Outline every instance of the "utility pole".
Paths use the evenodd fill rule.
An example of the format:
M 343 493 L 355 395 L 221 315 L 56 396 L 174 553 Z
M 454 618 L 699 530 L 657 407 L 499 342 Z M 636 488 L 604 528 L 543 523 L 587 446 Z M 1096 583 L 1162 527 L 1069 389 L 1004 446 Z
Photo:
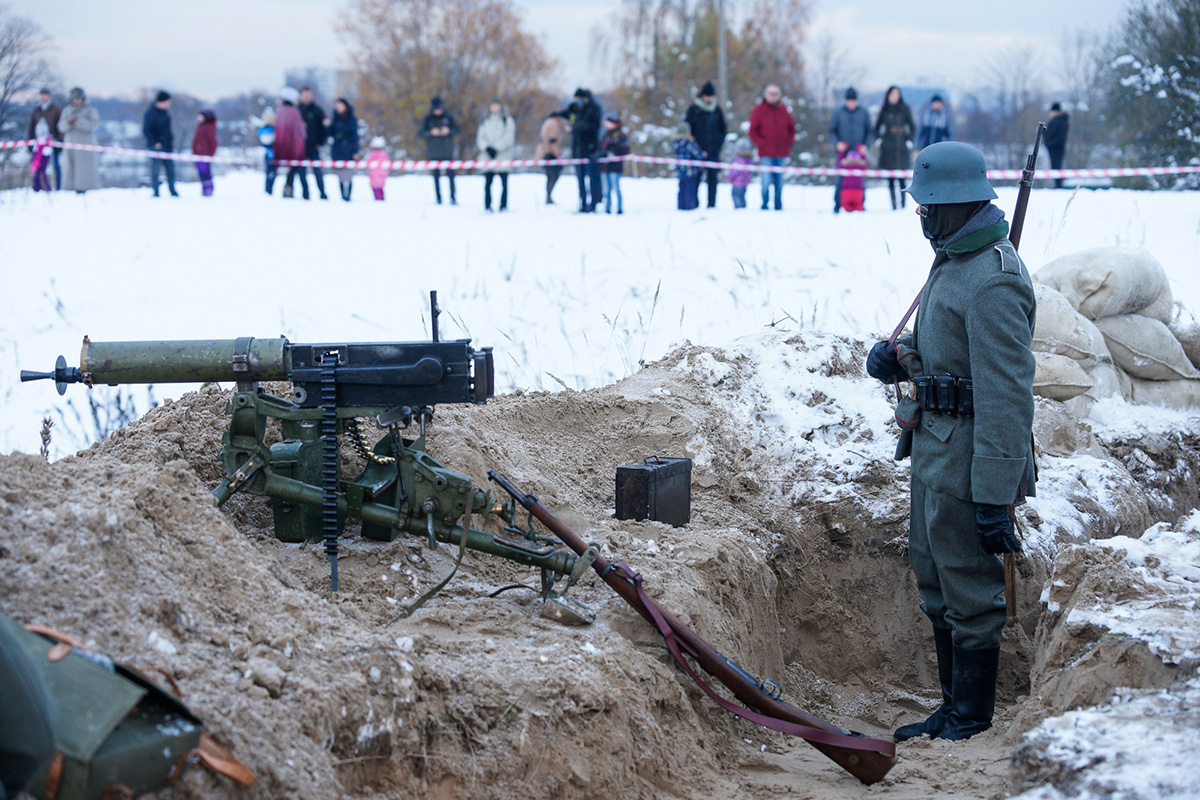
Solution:
M 728 64 L 726 38 L 725 9 L 725 0 L 717 0 L 718 28 L 718 91 L 720 104 L 730 102 L 728 78 Z

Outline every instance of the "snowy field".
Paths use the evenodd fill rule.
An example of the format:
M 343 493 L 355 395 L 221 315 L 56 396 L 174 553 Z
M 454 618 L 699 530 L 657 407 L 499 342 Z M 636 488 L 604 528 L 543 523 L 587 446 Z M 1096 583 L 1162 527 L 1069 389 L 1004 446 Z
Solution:
M 260 174 L 246 171 L 219 179 L 214 198 L 200 198 L 198 184 L 183 184 L 180 198 L 151 199 L 148 189 L 47 195 L 21 191 L 0 193 L 0 261 L 4 274 L 0 314 L 0 452 L 38 450 L 40 419 L 62 403 L 49 383 L 19 384 L 19 369 L 49 370 L 60 353 L 74 366 L 83 334 L 98 341 L 286 336 L 295 342 L 422 339 L 428 336 L 428 290 L 439 290 L 444 338 L 466 336 L 497 351 L 498 391 L 594 387 L 624 377 L 683 340 L 716 346 L 771 326 L 874 337 L 890 331 L 920 287 L 932 256 L 911 210 L 892 212 L 883 186 L 869 188 L 866 213 L 833 215 L 830 187 L 786 187 L 783 213 L 758 211 L 756 186 L 749 191 L 750 210 L 734 211 L 724 185 L 715 211 L 676 212 L 674 180 L 625 178 L 625 215 L 579 215 L 574 176 L 564 176 L 556 189 L 557 206 L 543 204 L 543 176 L 512 175 L 507 213 L 484 213 L 482 177 L 458 179 L 459 207 L 434 205 L 432 181 L 424 174 L 391 178 L 385 203 L 373 202 L 365 178 L 358 178 L 353 202 L 285 200 L 263 194 Z M 1036 191 L 1032 197 L 1021 251 L 1032 271 L 1057 256 L 1089 247 L 1124 244 L 1145 246 L 1165 265 L 1176 298 L 1195 311 L 1200 304 L 1200 192 Z M 1001 187 L 999 205 L 1010 212 L 1017 189 Z M 188 387 L 157 386 L 155 397 L 176 396 Z M 71 452 L 60 435 L 54 455 Z

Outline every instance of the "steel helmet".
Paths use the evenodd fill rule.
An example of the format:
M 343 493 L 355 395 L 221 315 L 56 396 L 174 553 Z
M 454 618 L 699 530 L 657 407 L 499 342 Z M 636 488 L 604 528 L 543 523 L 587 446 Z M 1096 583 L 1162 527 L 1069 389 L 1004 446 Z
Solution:
M 986 176 L 986 165 L 982 154 L 975 148 L 960 142 L 939 142 L 922 149 L 918 155 L 914 166 L 912 182 L 906 190 L 918 204 L 930 205 L 972 202 L 996 199 L 996 195 Z

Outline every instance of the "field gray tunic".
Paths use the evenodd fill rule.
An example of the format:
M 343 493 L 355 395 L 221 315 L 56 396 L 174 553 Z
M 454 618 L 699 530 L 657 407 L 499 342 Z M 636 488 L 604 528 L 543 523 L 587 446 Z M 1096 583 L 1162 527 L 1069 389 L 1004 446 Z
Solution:
M 903 433 L 897 457 L 912 456 L 912 514 L 910 524 L 910 556 L 922 598 L 922 607 L 935 626 L 952 629 L 955 644 L 964 648 L 998 647 L 1004 620 L 1002 559 L 984 552 L 975 537 L 974 504 L 1012 505 L 1032 495 L 1035 477 L 1031 435 L 1034 406 L 1032 389 L 1035 367 L 1031 346 L 1036 307 L 1030 275 L 1007 237 L 1008 228 L 999 209 L 989 204 L 937 250 L 911 337 L 900 341 L 919 352 L 921 374 L 972 378 L 974 417 L 965 418 L 916 412 L 913 429 Z

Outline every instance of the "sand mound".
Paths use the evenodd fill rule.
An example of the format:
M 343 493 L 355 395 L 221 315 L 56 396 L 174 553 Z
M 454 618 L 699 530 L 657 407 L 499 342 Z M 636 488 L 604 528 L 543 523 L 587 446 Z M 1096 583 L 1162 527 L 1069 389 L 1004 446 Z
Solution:
M 122 659 L 165 666 L 178 677 L 188 703 L 262 780 L 246 792 L 194 770 L 165 797 L 608 797 L 616 786 L 634 797 L 771 796 L 796 789 L 814 797 L 865 797 L 865 789 L 809 747 L 732 718 L 711 704 L 671 663 L 656 634 L 593 576 L 573 592 L 600 611 L 594 626 L 575 629 L 542 619 L 534 591 L 489 592 L 512 583 L 537 584 L 532 570 L 471 553 L 451 585 L 412 617 L 384 627 L 397 609 L 446 574 L 457 552 L 451 546 L 428 551 L 417 538 L 388 544 L 360 539 L 351 525 L 342 539 L 341 593 L 327 593 L 327 565 L 319 547 L 281 544 L 272 537 L 268 501 L 240 495 L 219 510 L 207 492 L 223 477 L 216 461 L 227 392 L 208 386 L 160 408 L 86 452 L 48 465 L 31 455 L 0 456 L 0 597 L 9 616 L 59 627 Z M 503 469 L 582 535 L 641 571 L 652 595 L 749 672 L 780 682 L 787 700 L 843 726 L 878 736 L 933 707 L 931 645 L 907 562 L 907 465 L 895 463 L 887 391 L 862 375 L 863 343 L 819 334 L 772 335 L 717 349 L 686 345 L 618 384 L 594 391 L 506 395 L 482 407 L 440 407 L 428 440 L 432 456 L 484 485 L 487 468 Z M 906 747 L 885 783 L 899 797 L 992 796 L 1004 790 L 1042 613 L 1039 597 L 1060 546 L 1175 518 L 1195 502 L 1195 487 L 1153 482 L 1173 457 L 1197 472 L 1195 441 L 1166 436 L 1159 450 L 1111 443 L 1066 418 L 1038 435 L 1044 463 L 1039 503 L 1021 512 L 1030 530 L 1020 569 L 1021 625 L 1007 631 L 997 726 L 963 746 L 918 741 Z M 612 517 L 615 467 L 655 454 L 693 457 L 693 517 L 688 527 L 618 522 Z M 981 765 L 978 770 L 943 770 L 949 756 Z

